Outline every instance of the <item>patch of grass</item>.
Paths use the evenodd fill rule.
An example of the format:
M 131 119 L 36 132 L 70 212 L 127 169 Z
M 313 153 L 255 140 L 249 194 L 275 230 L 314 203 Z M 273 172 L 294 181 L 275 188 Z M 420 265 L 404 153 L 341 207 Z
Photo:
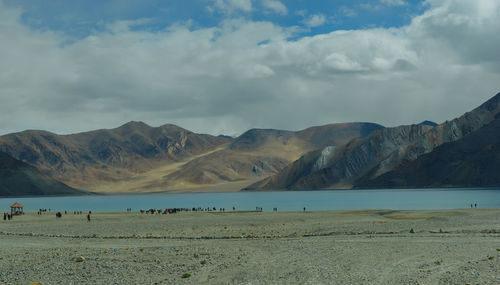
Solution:
M 352 210 L 348 211 L 344 211 L 338 212 L 341 214 L 368 214 L 375 213 L 378 211 L 374 210 Z
M 431 218 L 428 216 L 383 216 L 389 219 L 396 220 L 427 220 Z
M 488 260 L 493 260 L 494 258 L 494 256 L 488 256 Z
M 189 273 L 185 273 L 180 277 L 183 278 L 187 278 L 191 277 L 191 274 Z
M 500 248 L 497 248 L 496 251 L 500 251 Z

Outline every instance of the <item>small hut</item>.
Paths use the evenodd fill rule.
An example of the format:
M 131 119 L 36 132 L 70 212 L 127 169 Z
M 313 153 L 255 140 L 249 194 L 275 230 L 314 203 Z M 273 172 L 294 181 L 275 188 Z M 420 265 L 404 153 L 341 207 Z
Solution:
M 24 214 L 23 211 L 24 206 L 16 202 L 15 204 L 14 202 L 14 204 L 10 206 L 11 210 L 11 215 L 20 215 Z

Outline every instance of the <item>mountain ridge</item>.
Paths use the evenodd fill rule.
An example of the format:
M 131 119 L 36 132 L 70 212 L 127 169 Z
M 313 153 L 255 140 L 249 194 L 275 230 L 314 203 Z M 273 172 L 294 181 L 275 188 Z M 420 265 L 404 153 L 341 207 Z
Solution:
M 31 130 L 0 136 L 0 150 L 37 168 L 45 174 L 74 187 L 96 192 L 113 193 L 117 192 L 152 191 L 178 190 L 203 187 L 225 183 L 234 184 L 252 181 L 274 174 L 307 151 L 326 145 L 343 143 L 357 137 L 366 135 L 373 130 L 383 128 L 379 125 L 370 123 L 345 123 L 311 127 L 297 132 L 289 131 L 253 129 L 235 138 L 198 134 L 171 124 L 165 124 L 159 127 L 152 127 L 142 122 L 132 121 L 113 129 L 103 129 L 67 135 L 58 135 L 47 131 Z
M 455 141 L 483 127 L 493 120 L 500 113 L 500 92 L 473 110 L 457 118 L 435 126 L 427 124 L 421 124 L 382 129 L 374 132 L 365 138 L 357 139 L 335 149 L 335 153 L 326 159 L 322 156 L 325 150 L 308 153 L 275 175 L 248 186 L 243 190 L 254 190 L 287 189 L 292 190 L 352 188 L 361 177 L 370 180 L 392 170 L 405 161 L 412 161 L 424 154 L 428 153 L 442 144 Z M 314 162 L 320 160 L 326 161 L 321 169 L 314 169 Z
M 90 193 L 72 188 L 41 173 L 34 167 L 15 159 L 0 151 L 0 197 L 19 196 L 61 195 L 85 195 Z
M 500 186 L 500 177 L 498 173 L 500 166 L 500 119 L 497 118 L 485 126 L 469 134 L 458 140 L 441 145 L 431 152 L 423 155 L 412 161 L 406 161 L 394 169 L 373 179 L 362 178 L 356 183 L 355 188 L 372 188 L 417 187 L 421 188 L 428 187 L 473 187 L 479 185 L 487 187 Z

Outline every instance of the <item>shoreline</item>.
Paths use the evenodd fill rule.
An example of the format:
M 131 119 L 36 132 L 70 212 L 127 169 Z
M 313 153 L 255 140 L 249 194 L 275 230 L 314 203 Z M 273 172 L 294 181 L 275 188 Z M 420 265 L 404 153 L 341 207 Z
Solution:
M 478 190 L 496 190 L 500 191 L 500 186 L 472 186 L 466 187 L 451 186 L 447 187 L 427 187 L 415 188 L 411 187 L 399 188 L 375 188 L 329 189 L 316 189 L 312 190 L 296 189 L 282 189 L 260 190 L 232 189 L 228 189 L 216 191 L 210 191 L 205 188 L 181 189 L 141 192 L 112 192 L 102 191 L 104 192 L 81 190 L 86 192 L 81 194 L 61 195 L 36 195 L 14 196 L 0 196 L 0 199 L 21 198 L 32 198 L 55 197 L 75 197 L 98 196 L 125 196 L 148 195 L 165 195 L 188 194 L 214 194 L 237 193 L 262 193 L 285 192 L 313 192 L 336 191 L 426 191 L 430 190 L 435 191 L 452 191 L 463 190 L 467 191 Z M 207 187 L 211 189 L 215 187 Z

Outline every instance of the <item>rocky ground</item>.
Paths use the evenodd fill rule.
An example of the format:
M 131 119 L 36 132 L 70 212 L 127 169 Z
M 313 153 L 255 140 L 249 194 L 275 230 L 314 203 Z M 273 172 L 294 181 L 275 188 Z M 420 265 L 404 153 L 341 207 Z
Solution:
M 500 209 L 465 209 L 440 211 L 375 211 L 267 213 L 244 212 L 208 213 L 185 212 L 171 215 L 150 215 L 134 213 L 93 213 L 91 222 L 86 221 L 85 215 L 68 214 L 59 219 L 53 214 L 16 216 L 12 221 L 0 221 L 0 284 L 30 284 L 35 281 L 44 284 L 321 284 L 500 284 Z

